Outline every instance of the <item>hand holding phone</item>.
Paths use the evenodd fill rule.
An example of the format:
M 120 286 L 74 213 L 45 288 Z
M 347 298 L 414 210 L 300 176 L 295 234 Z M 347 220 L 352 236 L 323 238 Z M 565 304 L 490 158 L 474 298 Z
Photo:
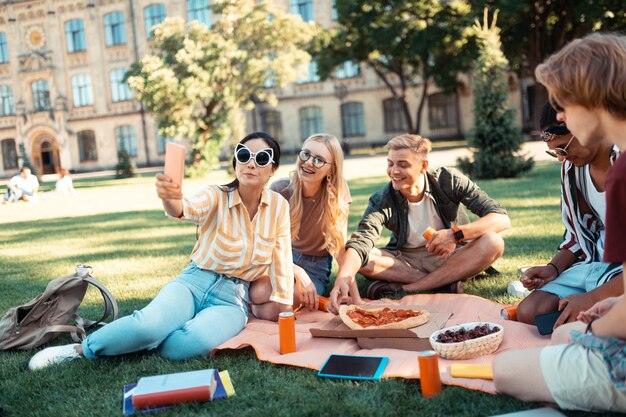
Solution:
M 186 149 L 184 146 L 169 141 L 166 145 L 166 154 L 165 159 L 164 174 L 171 178 L 172 182 L 178 185 L 178 189 L 182 191 L 182 182 L 184 170 Z

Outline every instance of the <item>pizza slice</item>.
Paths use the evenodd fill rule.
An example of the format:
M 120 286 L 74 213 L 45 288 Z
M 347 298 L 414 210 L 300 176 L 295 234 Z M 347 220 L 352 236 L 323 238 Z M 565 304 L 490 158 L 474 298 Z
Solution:
M 366 309 L 353 305 L 342 305 L 339 310 L 339 314 L 342 320 L 349 328 L 354 330 L 371 329 L 407 329 L 419 326 L 425 324 L 430 318 L 430 314 L 427 310 L 397 309 L 388 307 L 372 309 Z

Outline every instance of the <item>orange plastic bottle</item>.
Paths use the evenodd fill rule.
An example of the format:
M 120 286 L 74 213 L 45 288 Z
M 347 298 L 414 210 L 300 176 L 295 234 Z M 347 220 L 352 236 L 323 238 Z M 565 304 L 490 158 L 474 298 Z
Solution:
M 423 237 L 428 241 L 432 238 L 433 234 L 437 231 L 431 227 L 430 227 L 423 233 Z
M 294 353 L 296 350 L 295 317 L 294 312 L 281 312 L 279 315 L 278 325 L 279 323 L 279 348 L 280 354 Z
M 420 380 L 422 395 L 424 397 L 433 397 L 440 394 L 442 389 L 437 355 L 435 351 L 429 350 L 431 351 L 423 351 L 418 353 L 418 360 L 420 376 Z

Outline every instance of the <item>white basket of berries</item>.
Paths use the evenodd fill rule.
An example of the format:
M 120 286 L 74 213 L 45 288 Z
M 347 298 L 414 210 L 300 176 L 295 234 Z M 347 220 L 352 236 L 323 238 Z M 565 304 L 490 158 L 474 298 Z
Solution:
M 503 338 L 503 326 L 494 323 L 482 322 L 471 322 L 442 329 L 434 333 L 430 337 L 430 343 L 439 356 L 445 359 L 457 360 L 462 359 L 470 359 L 489 354 L 495 352 L 499 347 Z

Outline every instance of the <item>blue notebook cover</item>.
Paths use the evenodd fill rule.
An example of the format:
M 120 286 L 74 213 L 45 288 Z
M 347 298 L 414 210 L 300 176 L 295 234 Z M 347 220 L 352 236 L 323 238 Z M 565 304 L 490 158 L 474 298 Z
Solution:
M 143 410 L 134 410 L 132 399 L 133 392 L 137 384 L 127 384 L 123 388 L 123 415 L 126 416 L 133 415 L 136 413 L 147 413 L 170 409 L 174 406 L 166 406 L 142 409 Z M 216 370 L 215 372 L 216 388 L 215 392 L 211 400 L 223 399 L 229 396 L 222 380 L 222 376 L 224 376 L 228 379 L 228 383 L 230 386 L 230 377 L 227 371 L 222 371 L 221 373 Z M 233 391 L 231 395 L 235 395 Z

